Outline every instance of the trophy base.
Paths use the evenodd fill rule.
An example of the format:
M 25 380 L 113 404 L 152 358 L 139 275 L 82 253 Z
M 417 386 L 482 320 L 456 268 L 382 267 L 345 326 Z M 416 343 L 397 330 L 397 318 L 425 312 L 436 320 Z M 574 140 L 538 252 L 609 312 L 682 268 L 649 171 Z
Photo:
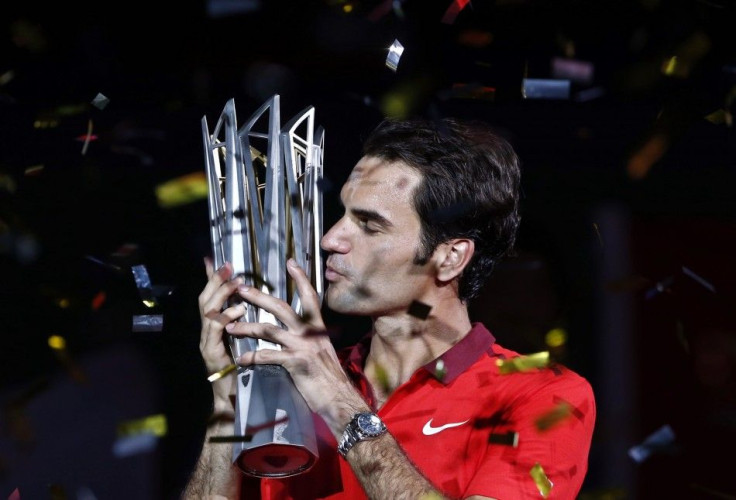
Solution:
M 262 478 L 281 478 L 296 475 L 306 471 L 313 466 L 316 461 L 316 457 L 302 446 L 286 444 L 277 444 L 273 443 L 243 450 L 236 462 L 239 468 L 247 475 Z

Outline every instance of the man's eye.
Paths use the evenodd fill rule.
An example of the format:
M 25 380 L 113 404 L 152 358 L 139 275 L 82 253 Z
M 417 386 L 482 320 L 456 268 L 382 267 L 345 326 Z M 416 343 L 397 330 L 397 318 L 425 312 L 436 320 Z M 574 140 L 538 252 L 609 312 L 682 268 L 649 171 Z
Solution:
M 369 226 L 370 223 L 371 222 L 365 219 L 359 219 L 359 225 L 364 232 L 368 234 L 373 234 L 379 232 Z

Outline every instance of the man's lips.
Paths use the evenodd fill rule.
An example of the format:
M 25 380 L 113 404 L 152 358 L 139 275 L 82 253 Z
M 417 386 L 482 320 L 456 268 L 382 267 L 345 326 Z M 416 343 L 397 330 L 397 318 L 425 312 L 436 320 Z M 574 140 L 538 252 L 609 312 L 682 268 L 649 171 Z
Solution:
M 330 263 L 328 262 L 325 269 L 325 279 L 329 281 L 333 281 L 340 277 L 346 276 L 339 270 L 341 269 L 334 267 L 334 263 Z

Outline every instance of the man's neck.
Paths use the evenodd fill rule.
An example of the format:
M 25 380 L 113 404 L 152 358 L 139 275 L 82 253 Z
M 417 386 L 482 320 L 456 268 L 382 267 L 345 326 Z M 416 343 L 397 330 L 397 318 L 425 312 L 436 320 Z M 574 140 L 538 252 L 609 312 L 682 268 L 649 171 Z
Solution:
M 416 370 L 443 354 L 469 333 L 471 326 L 466 306 L 456 298 L 455 300 L 433 306 L 429 317 L 423 320 L 407 314 L 374 318 L 370 351 L 366 360 L 365 374 L 372 386 L 380 407 L 388 396 L 400 385 L 407 381 Z

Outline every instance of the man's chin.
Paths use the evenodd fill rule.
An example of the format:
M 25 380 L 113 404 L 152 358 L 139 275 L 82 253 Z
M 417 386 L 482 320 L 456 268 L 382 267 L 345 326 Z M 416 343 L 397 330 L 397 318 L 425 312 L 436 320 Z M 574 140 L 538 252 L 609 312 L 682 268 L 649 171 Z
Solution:
M 334 285 L 330 284 L 325 294 L 325 299 L 327 307 L 331 310 L 338 313 L 348 315 L 360 315 L 360 313 L 355 306 L 355 301 L 345 297 L 343 293 L 335 289 Z

